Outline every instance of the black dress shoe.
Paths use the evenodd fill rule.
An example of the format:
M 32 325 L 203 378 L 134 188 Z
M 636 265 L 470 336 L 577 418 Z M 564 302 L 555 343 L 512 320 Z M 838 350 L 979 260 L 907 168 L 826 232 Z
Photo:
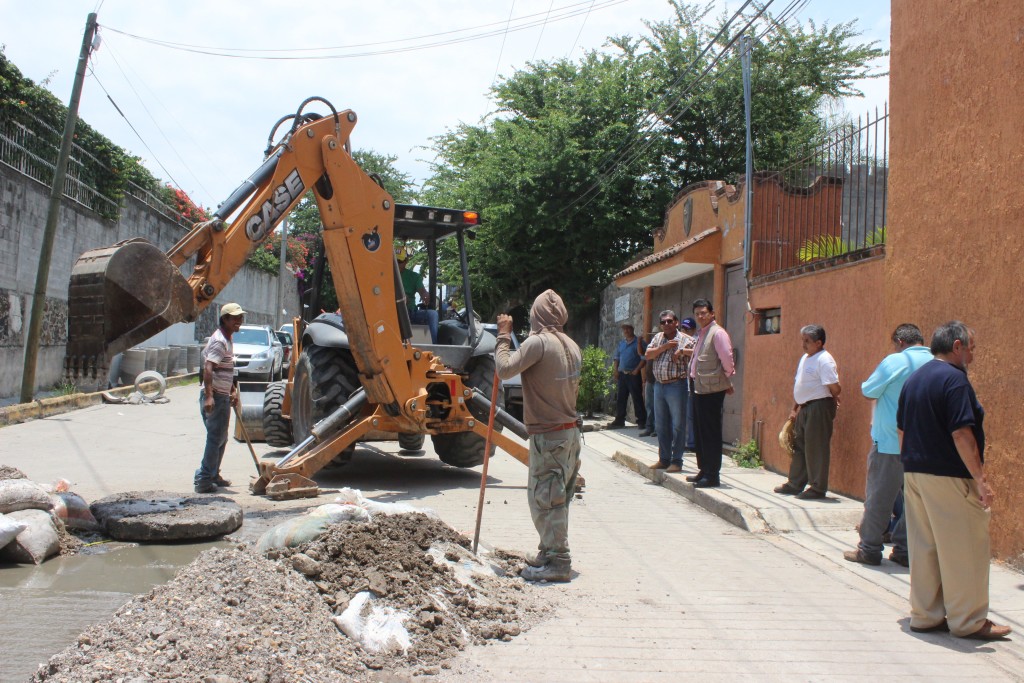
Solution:
M 703 472 L 699 472 L 694 475 L 689 475 L 684 479 L 690 483 L 695 483 L 700 480 L 704 478 Z
M 720 486 L 720 482 L 719 479 L 711 479 L 704 477 L 693 483 L 694 488 L 716 488 Z

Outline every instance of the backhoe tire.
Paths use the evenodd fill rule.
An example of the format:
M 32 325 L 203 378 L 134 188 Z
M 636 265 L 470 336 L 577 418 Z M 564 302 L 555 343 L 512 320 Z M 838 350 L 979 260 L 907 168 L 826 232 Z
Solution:
M 482 464 L 484 460 L 485 439 L 474 432 L 431 435 L 434 449 L 441 461 L 452 466 L 466 468 Z M 492 393 L 495 368 L 493 356 L 480 356 L 470 361 L 468 368 L 468 383 L 470 387 L 480 389 L 489 400 Z M 489 416 L 486 411 L 471 405 L 470 410 L 477 419 L 486 425 Z M 499 432 L 503 427 L 495 421 L 494 429 Z M 490 455 L 494 456 L 495 446 L 492 442 Z
M 308 342 L 296 363 L 292 399 L 292 435 L 295 442 L 300 443 L 310 435 L 312 427 L 320 420 L 336 410 L 359 388 L 358 373 L 350 351 L 346 349 L 323 347 Z M 331 466 L 345 465 L 351 458 L 355 448 L 353 443 L 333 459 Z
M 289 448 L 293 445 L 292 436 L 292 425 L 290 420 L 284 418 L 282 411 L 286 390 L 286 382 L 275 382 L 268 385 L 264 395 L 263 416 L 263 428 L 266 442 L 271 446 L 278 448 Z
M 419 451 L 423 450 L 423 446 L 425 439 L 425 434 L 414 434 L 398 433 L 398 442 L 402 451 Z

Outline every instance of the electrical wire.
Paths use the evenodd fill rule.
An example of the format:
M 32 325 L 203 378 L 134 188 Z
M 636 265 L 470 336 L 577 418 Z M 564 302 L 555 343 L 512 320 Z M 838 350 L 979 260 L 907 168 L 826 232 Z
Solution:
M 136 87 L 133 81 L 122 64 L 122 60 L 118 59 L 117 52 L 108 41 L 107 52 L 145 112 L 182 166 L 208 198 L 209 202 L 215 200 L 211 192 L 202 182 L 198 176 L 192 169 L 155 117 Z M 167 111 L 166 107 L 153 93 L 153 98 Z M 143 78 L 141 83 L 146 84 Z M 179 188 L 181 186 L 175 183 Z M 191 141 L 196 144 L 194 140 Z
M 575 38 L 572 46 L 566 54 L 567 59 L 570 57 L 576 46 L 581 36 L 590 14 L 590 12 L 593 8 L 596 0 L 591 0 L 590 8 L 588 8 L 588 12 L 586 13 Z
M 599 177 L 578 197 L 562 208 L 558 213 L 565 213 L 581 202 L 580 210 L 586 207 L 602 192 L 609 181 L 621 170 L 630 166 L 648 149 L 652 146 L 657 138 L 651 135 L 657 127 L 667 127 L 679 120 L 694 104 L 696 100 L 690 100 L 689 104 L 665 123 L 664 118 L 670 115 L 672 109 L 691 93 L 721 60 L 739 38 L 767 9 L 774 0 L 769 0 L 722 49 L 697 77 L 689 83 L 686 89 L 663 109 L 658 109 L 667 96 L 663 95 L 636 127 L 632 135 L 634 139 L 622 144 L 609 161 L 604 163 L 598 170 Z M 666 93 L 685 79 L 687 75 L 692 74 L 697 63 L 723 35 L 737 15 L 750 4 L 752 0 L 748 0 L 719 31 L 700 54 L 666 89 Z M 647 136 L 645 143 L 640 136 Z M 715 82 L 724 76 L 720 75 Z
M 604 9 L 627 3 L 632 0 L 599 0 L 590 7 L 582 9 L 583 2 L 565 6 L 554 11 L 555 16 L 545 19 L 536 19 L 514 26 L 490 30 L 446 40 L 436 40 L 406 47 L 398 47 L 341 54 L 311 55 L 298 55 L 290 53 L 328 50 L 349 49 L 357 46 L 326 48 L 309 48 L 282 50 L 251 50 L 262 54 L 241 54 L 242 50 L 217 48 L 194 47 L 141 36 L 106 25 L 107 30 L 137 40 L 169 49 L 213 56 L 239 59 L 276 61 L 281 60 L 326 60 L 347 59 L 395 54 L 447 46 L 486 39 L 521 31 L 587 14 L 595 9 Z M 421 37 L 366 44 L 362 46 L 386 45 L 444 36 L 472 29 L 459 30 L 425 35 Z M 281 55 L 271 54 L 278 52 L 287 52 L 291 54 Z M 526 17 L 536 17 L 543 13 L 537 13 Z M 485 24 L 480 27 L 485 28 L 495 24 Z
M 554 0 L 550 0 L 549 6 L 545 20 L 541 27 L 541 28 L 533 53 L 531 57 L 532 62 L 536 57 L 537 50 L 539 49 L 544 32 L 544 30 L 547 24 L 550 13 L 554 3 Z
M 494 72 L 491 83 L 491 89 L 496 81 L 505 45 L 509 30 L 509 26 L 515 6 L 515 0 L 513 0 L 510 9 L 509 17 L 506 23 L 505 29 L 502 35 L 502 41 Z
M 122 117 L 130 128 L 150 154 L 174 185 L 180 187 L 180 185 L 159 159 L 145 140 L 127 117 L 107 90 L 95 72 L 94 67 L 90 64 L 88 67 L 90 74 L 104 92 L 114 108 Z
M 593 201 L 605 188 L 610 180 L 620 171 L 630 166 L 648 149 L 654 144 L 655 138 L 651 137 L 648 141 L 626 160 L 621 154 L 616 159 L 612 168 L 604 173 L 586 190 L 560 210 L 559 214 L 569 212 L 574 206 L 583 202 L 574 213 L 581 211 Z M 684 93 L 670 104 L 662 116 L 666 116 L 718 63 L 734 44 L 772 4 L 773 0 L 768 0 L 733 39 L 729 41 L 703 72 L 690 85 Z M 792 0 L 776 18 L 768 16 L 768 25 L 754 40 L 759 40 L 773 30 L 781 30 L 785 28 L 785 23 L 805 7 L 810 0 Z M 670 126 L 681 118 L 696 103 L 692 99 L 684 108 L 677 113 L 666 123 L 660 119 L 655 122 L 665 127 Z M 712 85 L 722 80 L 734 67 L 737 62 L 733 61 L 714 81 Z M 650 127 L 645 133 L 654 133 L 654 128 Z M 710 44 L 714 43 L 722 33 L 721 31 Z M 681 77 L 676 79 L 675 83 L 682 81 Z M 746 8 L 747 2 L 741 9 Z

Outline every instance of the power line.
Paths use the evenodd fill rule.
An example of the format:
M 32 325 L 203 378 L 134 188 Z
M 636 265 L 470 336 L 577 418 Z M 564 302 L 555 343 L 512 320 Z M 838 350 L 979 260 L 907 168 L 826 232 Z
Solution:
M 605 188 L 608 181 L 621 170 L 633 164 L 655 142 L 653 137 L 627 159 L 621 153 L 616 159 L 612 168 L 604 173 L 588 188 L 581 195 L 561 209 L 559 213 L 567 212 L 582 201 L 576 212 L 588 206 Z M 703 79 L 733 45 L 766 11 L 774 0 L 768 0 L 733 39 L 729 41 L 708 67 L 692 82 L 685 92 L 673 101 L 660 116 L 665 116 Z M 768 25 L 755 39 L 759 40 L 773 30 L 781 30 L 785 28 L 785 22 L 805 7 L 810 0 L 791 0 L 790 4 L 775 18 L 768 15 Z M 696 103 L 692 99 L 687 105 L 663 125 L 670 126 L 681 118 Z M 713 80 L 712 85 L 723 79 L 729 72 L 725 71 Z M 709 45 L 714 43 L 723 32 L 719 32 Z M 654 132 L 652 127 L 645 132 Z M 681 81 L 681 77 L 676 79 L 675 83 Z M 634 148 L 639 142 L 631 144 Z M 688 66 L 687 73 L 691 70 Z M 749 1 L 741 9 L 745 8 Z
M 307 48 L 283 50 L 265 49 L 246 51 L 257 52 L 261 54 L 242 54 L 242 50 L 235 49 L 194 47 L 141 36 L 108 26 L 103 28 L 130 38 L 169 49 L 225 58 L 274 61 L 285 60 L 334 60 L 395 54 L 447 46 L 486 39 L 521 31 L 587 14 L 595 9 L 604 9 L 627 3 L 632 0 L 600 0 L 584 10 L 585 1 L 553 10 L 555 16 L 545 19 L 534 19 L 515 26 L 490 30 L 446 40 L 439 39 L 406 47 L 398 47 L 341 54 L 311 55 L 297 55 L 292 53 L 316 51 L 346 49 L 379 45 L 386 45 L 425 39 L 432 39 L 474 29 L 461 29 L 394 41 L 384 41 L 356 46 L 325 48 Z M 495 24 L 486 24 L 477 28 L 486 28 Z M 501 23 L 510 24 L 516 19 Z M 276 55 L 277 51 L 289 54 Z M 538 17 L 539 13 L 526 17 Z
M 551 0 L 545 20 L 544 24 L 542 24 L 535 47 L 535 48 L 531 57 L 531 61 L 535 59 L 537 51 L 539 48 L 550 13 L 554 3 L 554 0 Z
M 666 124 L 662 121 L 681 100 L 688 96 L 704 78 L 719 62 L 740 36 L 764 13 L 774 0 L 769 0 L 723 48 L 707 67 L 692 81 L 688 84 L 687 88 L 661 111 L 657 110 L 667 97 L 670 90 L 684 80 L 686 76 L 692 74 L 696 65 L 723 35 L 734 20 L 753 0 L 747 0 L 711 40 L 701 52 L 667 88 L 666 92 L 641 120 L 633 131 L 634 139 L 623 144 L 598 171 L 599 176 L 581 195 L 561 209 L 560 214 L 569 211 L 577 204 L 586 200 L 580 208 L 584 208 L 602 192 L 607 182 L 622 169 L 632 165 L 640 155 L 654 144 L 655 138 L 651 137 L 644 143 L 638 136 L 654 133 L 656 125 L 670 125 L 683 116 L 694 104 L 694 99 Z M 716 78 L 716 82 L 722 78 L 724 74 Z
M 509 23 L 511 20 L 515 5 L 515 0 L 512 0 L 508 21 L 506 22 L 506 26 L 502 36 L 502 41 L 498 56 L 494 73 L 492 77 L 491 87 L 493 88 L 494 83 L 496 80 L 504 50 L 509 29 Z
M 203 192 L 209 197 L 213 197 L 212 193 L 208 190 L 180 153 L 175 145 L 163 129 L 141 95 L 119 59 L 115 50 L 108 43 L 107 50 L 111 59 L 120 72 L 134 95 L 151 121 L 186 171 L 194 180 Z M 154 94 L 154 99 L 167 109 Z M 181 187 L 176 181 L 176 186 Z M 144 78 L 141 83 L 145 84 Z
M 148 151 L 156 162 L 176 187 L 181 185 L 174 179 L 172 175 L 162 163 L 135 127 L 120 108 L 97 76 L 94 69 L 90 65 L 89 70 L 91 75 L 104 92 L 114 108 L 122 117 L 133 132 Z
M 574 50 L 581 36 L 592 9 L 596 0 L 591 0 L 591 5 L 584 17 L 572 46 L 565 56 L 569 58 Z

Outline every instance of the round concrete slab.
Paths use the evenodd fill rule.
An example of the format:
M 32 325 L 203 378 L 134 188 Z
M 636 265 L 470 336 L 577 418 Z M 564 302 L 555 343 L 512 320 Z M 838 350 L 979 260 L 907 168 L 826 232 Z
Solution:
M 115 494 L 99 500 L 90 505 L 90 510 L 111 537 L 118 540 L 154 542 L 207 539 L 233 532 L 241 526 L 243 517 L 241 507 L 227 498 L 215 496 L 193 496 L 163 491 L 144 491 Z

